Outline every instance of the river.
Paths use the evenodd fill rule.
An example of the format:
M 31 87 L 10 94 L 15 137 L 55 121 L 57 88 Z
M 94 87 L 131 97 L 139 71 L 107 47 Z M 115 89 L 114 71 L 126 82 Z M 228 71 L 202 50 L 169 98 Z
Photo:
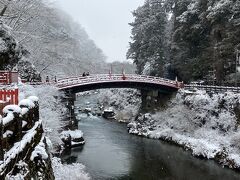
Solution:
M 115 121 L 106 120 L 101 117 L 88 115 L 78 112 L 79 124 L 79 128 L 83 131 L 86 144 L 82 147 L 75 148 L 63 155 L 62 160 L 66 163 L 80 162 L 86 166 L 86 170 L 93 179 L 100 180 L 110 179 L 129 180 L 182 180 L 240 180 L 240 173 L 234 171 L 227 168 L 223 168 L 212 160 L 201 159 L 193 157 L 189 151 L 185 151 L 183 148 L 158 140 L 149 139 L 128 134 L 126 124 L 122 124 Z M 83 107 L 89 106 L 94 109 L 97 105 L 95 99 L 96 94 L 89 96 L 79 96 L 76 102 L 76 106 Z

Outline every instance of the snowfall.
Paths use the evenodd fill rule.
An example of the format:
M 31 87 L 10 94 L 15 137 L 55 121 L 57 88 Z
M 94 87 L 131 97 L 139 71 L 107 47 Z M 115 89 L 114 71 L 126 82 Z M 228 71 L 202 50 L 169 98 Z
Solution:
M 193 91 L 181 90 L 168 102 L 167 107 L 161 108 L 152 113 L 138 114 L 141 99 L 137 90 L 102 90 L 98 93 L 99 99 L 102 103 L 106 102 L 114 109 L 122 113 L 120 119 L 126 115 L 129 119 L 127 126 L 129 129 L 129 133 L 150 138 L 159 139 L 170 141 L 182 146 L 186 149 L 191 151 L 194 156 L 200 156 L 209 159 L 215 159 L 224 166 L 232 168 L 240 168 L 240 132 L 239 127 L 240 105 L 240 94 L 236 94 L 229 92 L 218 94 L 214 94 L 210 95 L 203 91 Z M 64 95 L 55 88 L 49 85 L 45 85 L 34 87 L 34 86 L 19 84 L 20 93 L 20 100 L 33 95 L 39 97 L 40 111 L 40 117 L 43 123 L 45 130 L 45 134 L 51 141 L 53 145 L 61 143 L 60 136 L 60 131 L 63 126 L 64 121 L 61 121 L 62 117 L 66 114 L 67 110 L 61 102 L 61 99 Z M 61 163 L 60 159 L 56 158 L 52 158 L 52 162 L 55 176 L 57 180 L 68 179 L 74 180 L 81 179 L 90 179 L 90 175 L 86 172 L 84 164 L 74 163 L 69 165 Z
M 168 104 L 167 108 L 163 108 L 153 114 L 148 113 L 142 114 L 128 124 L 129 129 L 129 133 L 156 139 L 160 139 L 170 141 L 182 146 L 186 149 L 191 151 L 193 155 L 210 159 L 214 159 L 223 165 L 232 168 L 240 168 L 240 132 L 239 127 L 240 105 L 240 94 L 236 94 L 229 92 L 209 95 L 204 91 L 198 91 L 192 92 L 184 90 L 178 92 L 176 97 L 173 98 Z
M 240 131 L 239 127 L 240 121 L 240 94 L 229 92 L 214 94 L 209 94 L 204 91 L 195 90 L 193 91 L 181 90 L 168 102 L 166 107 L 161 107 L 150 113 L 138 113 L 140 101 L 139 92 L 127 90 L 110 90 L 106 92 L 100 92 L 98 99 L 106 106 L 112 107 L 116 113 L 119 111 L 123 114 L 119 117 L 128 116 L 130 121 L 128 124 L 129 133 L 150 138 L 163 140 L 172 142 L 183 147 L 192 152 L 193 156 L 203 157 L 207 159 L 213 159 L 224 166 L 240 169 Z M 130 111 L 131 116 L 128 115 Z

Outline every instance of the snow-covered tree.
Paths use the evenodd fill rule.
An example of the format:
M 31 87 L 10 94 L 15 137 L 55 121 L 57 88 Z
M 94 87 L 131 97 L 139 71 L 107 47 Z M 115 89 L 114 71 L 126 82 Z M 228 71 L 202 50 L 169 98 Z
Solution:
M 1 22 L 0 23 L 0 68 L 1 70 L 6 69 L 10 69 L 17 64 L 17 63 L 26 52 L 22 47 L 15 39 L 12 35 L 11 32 L 10 28 L 6 26 Z
M 163 75 L 170 78 L 177 76 L 186 82 L 199 79 L 214 80 L 216 77 L 216 83 L 220 84 L 227 81 L 227 76 L 235 72 L 235 61 L 236 51 L 240 49 L 240 18 L 240 1 L 236 0 L 168 0 L 163 1 L 157 0 L 146 0 L 143 6 L 139 7 L 133 14 L 135 18 L 134 22 L 130 24 L 132 27 L 132 40 L 127 54 L 128 58 L 133 59 L 137 66 L 138 73 L 147 72 L 153 75 Z M 166 19 L 170 13 L 172 18 Z M 145 67 L 149 67 L 147 71 Z
M 162 73 L 163 64 L 165 63 L 164 50 L 164 36 L 167 15 L 164 10 L 163 5 L 163 0 L 147 0 L 143 5 L 133 12 L 133 15 L 135 19 L 133 23 L 129 23 L 132 27 L 132 42 L 130 42 L 130 47 L 127 53 L 127 56 L 129 59 L 133 59 L 134 63 L 136 63 L 138 73 L 142 73 L 147 62 L 151 63 L 155 67 L 152 72 L 148 72 L 152 75 L 161 75 Z
M 104 65 L 105 57 L 102 52 L 88 36 L 84 29 L 74 21 L 64 12 L 58 9 L 47 0 L 0 0 L 0 11 L 2 15 L 1 17 L 2 21 L 10 27 L 15 38 L 27 49 L 30 54 L 27 60 L 34 64 L 41 75 L 47 74 L 56 76 L 65 75 L 70 75 L 82 73 L 84 71 L 90 71 L 94 69 L 101 69 Z
M 216 77 L 217 83 L 221 84 L 225 79 L 226 75 L 234 72 L 235 60 L 235 52 L 239 45 L 240 41 L 237 37 L 240 35 L 239 26 L 239 1 L 233 0 L 181 0 L 179 1 L 175 0 L 173 10 L 175 19 L 174 20 L 174 29 L 171 54 L 176 74 L 186 81 L 206 78 L 210 72 L 214 71 Z

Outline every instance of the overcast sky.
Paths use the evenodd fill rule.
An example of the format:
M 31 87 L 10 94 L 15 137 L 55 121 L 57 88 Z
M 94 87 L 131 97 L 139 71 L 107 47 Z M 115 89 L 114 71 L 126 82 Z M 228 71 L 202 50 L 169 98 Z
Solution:
M 99 48 L 101 48 L 106 56 L 108 57 L 108 61 L 122 61 L 126 60 L 126 53 L 128 46 L 128 42 L 130 41 L 130 37 L 131 27 L 127 24 L 133 21 L 133 18 L 131 12 L 144 3 L 144 0 L 55 0 L 56 3 L 64 10 L 73 17 L 73 19 L 80 23 L 84 27 L 91 39 L 93 39 Z

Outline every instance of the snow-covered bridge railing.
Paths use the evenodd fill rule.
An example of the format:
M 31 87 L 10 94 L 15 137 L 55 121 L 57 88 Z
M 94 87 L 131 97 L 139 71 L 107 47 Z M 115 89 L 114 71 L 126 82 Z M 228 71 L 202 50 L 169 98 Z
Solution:
M 188 84 L 190 85 L 184 85 L 184 89 L 189 90 L 194 90 L 198 89 L 201 90 L 205 90 L 207 92 L 214 92 L 216 93 L 221 92 L 225 92 L 230 91 L 236 93 L 240 93 L 240 87 L 235 87 L 219 86 L 203 85 L 194 85 Z
M 3 117 L 0 116 L 0 179 L 4 179 L 7 173 L 9 173 L 14 167 L 16 163 L 20 160 L 30 159 L 31 154 L 35 147 L 41 140 L 43 130 L 41 121 L 39 119 L 39 111 L 38 98 L 33 96 L 32 96 L 27 99 L 25 99 L 19 102 L 19 105 L 10 105 L 6 106 L 3 110 Z
M 79 76 L 74 76 L 66 78 L 58 79 L 56 86 L 61 90 L 74 88 L 72 87 L 79 87 L 89 85 L 99 84 L 110 83 L 108 84 L 115 83 L 123 84 L 130 83 L 128 84 L 135 83 L 142 84 L 147 85 L 145 84 L 152 85 L 160 85 L 162 86 L 171 88 L 176 90 L 182 87 L 183 87 L 183 83 L 177 81 L 173 81 L 171 80 L 158 77 L 148 76 L 144 75 L 130 74 L 94 74 L 96 75 L 86 76 L 85 77 Z

